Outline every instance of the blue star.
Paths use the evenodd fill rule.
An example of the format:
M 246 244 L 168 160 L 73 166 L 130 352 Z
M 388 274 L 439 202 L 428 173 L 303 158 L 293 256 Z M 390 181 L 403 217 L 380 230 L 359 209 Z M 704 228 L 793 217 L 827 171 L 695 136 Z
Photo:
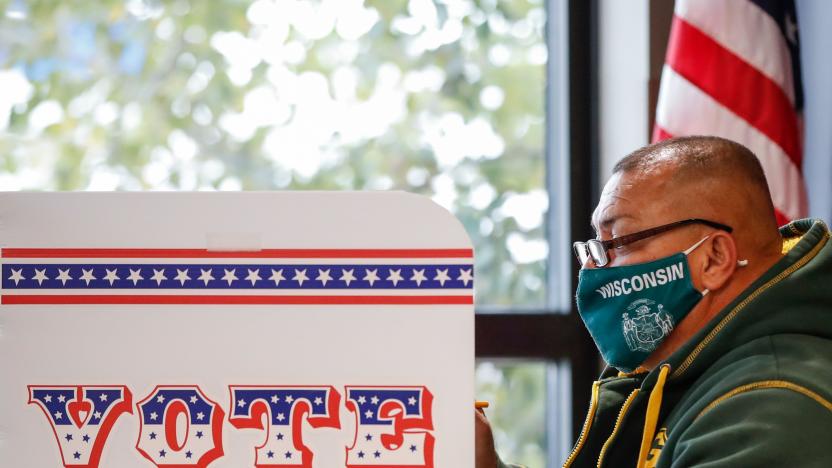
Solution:
M 289 458 L 293 457 L 292 456 L 291 452 L 287 451 L 285 454 L 285 458 L 289 459 Z
M 73 436 L 71 434 L 67 434 L 65 437 L 65 438 L 67 441 L 68 442 L 72 440 L 73 440 Z
M 282 433 L 278 433 L 276 437 L 278 441 L 279 440 L 283 440 L 284 437 Z
M 267 452 L 268 459 L 269 458 L 273 458 L 274 456 L 274 452 L 272 451 L 271 451 Z
M 73 455 L 74 458 L 76 459 L 80 459 L 81 455 L 80 453 L 76 451 Z
M 374 457 L 376 458 L 380 458 L 381 454 L 379 451 L 375 451 L 377 452 L 374 452 Z
M 414 452 L 418 449 L 417 448 L 415 445 L 411 445 L 410 448 L 411 451 Z
M 83 437 L 83 441 L 88 443 L 90 439 L 89 435 L 86 435 L 86 433 Z
M 161 457 L 165 457 L 166 456 L 166 452 L 165 450 L 161 450 L 159 453 L 160 458 Z
M 157 436 L 155 433 L 156 432 L 151 432 L 149 435 L 150 440 L 155 440 Z
M 364 458 L 364 454 L 365 455 L 363 451 L 360 451 L 358 454 L 358 458 Z
M 192 453 L 191 451 L 187 451 L 186 454 L 186 458 L 192 458 Z
M 203 432 L 201 431 L 197 431 L 196 436 L 196 437 L 201 439 L 203 436 Z
M 365 438 L 366 438 L 367 441 L 371 441 L 372 440 L 372 436 L 371 434 L 367 434 Z

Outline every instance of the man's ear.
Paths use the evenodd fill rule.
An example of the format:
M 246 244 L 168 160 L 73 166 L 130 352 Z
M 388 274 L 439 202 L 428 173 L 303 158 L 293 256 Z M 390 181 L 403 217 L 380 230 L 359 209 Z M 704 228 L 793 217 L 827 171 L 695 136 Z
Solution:
M 734 273 L 737 267 L 737 250 L 735 242 L 732 236 L 725 232 L 721 231 L 717 231 L 710 235 L 709 240 L 701 248 L 702 250 L 700 254 L 704 259 L 704 263 L 701 264 L 701 275 L 700 280 L 703 287 L 711 291 L 717 291 L 725 285 Z

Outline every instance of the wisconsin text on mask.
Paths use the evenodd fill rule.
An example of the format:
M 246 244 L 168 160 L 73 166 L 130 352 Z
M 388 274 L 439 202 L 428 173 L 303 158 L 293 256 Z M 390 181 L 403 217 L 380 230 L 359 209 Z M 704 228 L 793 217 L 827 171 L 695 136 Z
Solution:
M 684 277 L 684 271 L 683 262 L 678 263 L 650 272 L 637 275 L 619 280 L 612 281 L 595 290 L 604 298 L 616 297 L 623 295 L 628 295 L 634 291 L 639 291 L 666 284 L 670 282 Z

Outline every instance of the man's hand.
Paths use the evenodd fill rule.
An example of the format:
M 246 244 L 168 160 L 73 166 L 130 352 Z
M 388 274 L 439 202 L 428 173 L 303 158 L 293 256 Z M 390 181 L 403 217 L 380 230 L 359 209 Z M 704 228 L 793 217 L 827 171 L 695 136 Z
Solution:
M 475 440 L 476 468 L 497 468 L 497 459 L 491 427 L 482 409 L 475 409 Z

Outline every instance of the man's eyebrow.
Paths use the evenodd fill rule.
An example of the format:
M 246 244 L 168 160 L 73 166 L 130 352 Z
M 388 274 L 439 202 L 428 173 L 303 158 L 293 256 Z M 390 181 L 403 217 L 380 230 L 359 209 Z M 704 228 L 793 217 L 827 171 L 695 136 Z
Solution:
M 619 215 L 608 216 L 600 219 L 598 223 L 598 227 L 603 230 L 609 230 L 611 226 L 620 220 L 625 218 L 634 219 L 635 217 L 629 214 L 617 214 Z

